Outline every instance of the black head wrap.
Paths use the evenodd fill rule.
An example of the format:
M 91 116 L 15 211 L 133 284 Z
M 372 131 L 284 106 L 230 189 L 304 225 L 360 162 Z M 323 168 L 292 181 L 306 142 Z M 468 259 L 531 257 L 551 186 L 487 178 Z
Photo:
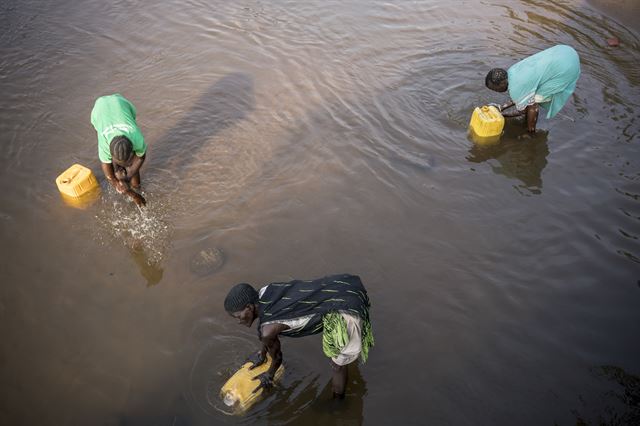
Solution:
M 226 311 L 231 313 L 241 311 L 249 304 L 255 304 L 259 300 L 258 293 L 250 284 L 244 283 L 240 283 L 232 287 L 225 299 L 224 303 L 224 307 Z
M 116 136 L 111 140 L 110 145 L 110 151 L 113 158 L 118 161 L 127 161 L 129 158 L 133 150 L 133 147 L 131 142 L 127 137 L 123 136 Z
M 508 76 L 507 71 L 501 68 L 494 68 L 489 71 L 486 76 L 485 80 L 485 84 L 488 88 L 493 87 L 500 86 L 503 81 L 507 80 Z

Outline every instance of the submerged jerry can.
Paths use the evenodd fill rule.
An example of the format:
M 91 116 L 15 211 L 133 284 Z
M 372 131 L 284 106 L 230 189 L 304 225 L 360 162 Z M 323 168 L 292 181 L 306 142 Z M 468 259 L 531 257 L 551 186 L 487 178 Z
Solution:
M 79 164 L 74 164 L 56 178 L 56 183 L 64 201 L 69 205 L 81 208 L 86 207 L 97 199 L 99 195 L 99 185 L 97 180 L 91 170 Z
M 473 112 L 469 126 L 473 134 L 481 138 L 491 138 L 500 136 L 504 127 L 504 118 L 498 109 L 493 106 L 484 106 L 480 107 L 476 107 Z
M 250 362 L 245 363 L 225 384 L 221 389 L 220 395 L 225 405 L 232 407 L 235 413 L 242 413 L 252 406 L 259 398 L 264 390 L 262 389 L 255 393 L 252 392 L 260 384 L 259 380 L 252 378 L 267 371 L 271 365 L 272 359 L 267 354 L 267 361 L 263 364 L 251 370 L 248 368 L 253 364 Z M 285 369 L 282 364 L 276 372 L 274 376 L 274 382 L 279 381 Z

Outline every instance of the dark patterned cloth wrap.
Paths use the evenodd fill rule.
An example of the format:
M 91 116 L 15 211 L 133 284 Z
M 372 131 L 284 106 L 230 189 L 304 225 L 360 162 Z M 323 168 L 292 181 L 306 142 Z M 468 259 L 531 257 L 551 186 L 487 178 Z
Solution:
M 339 274 L 313 280 L 294 280 L 289 282 L 271 283 L 259 299 L 258 303 L 259 315 L 258 331 L 260 335 L 261 323 L 282 320 L 288 320 L 312 314 L 316 314 L 305 327 L 294 332 L 284 332 L 283 335 L 291 337 L 301 337 L 319 333 L 323 331 L 323 317 L 326 313 L 343 311 L 359 316 L 368 329 L 370 329 L 369 309 L 370 304 L 367 292 L 358 276 L 347 274 Z

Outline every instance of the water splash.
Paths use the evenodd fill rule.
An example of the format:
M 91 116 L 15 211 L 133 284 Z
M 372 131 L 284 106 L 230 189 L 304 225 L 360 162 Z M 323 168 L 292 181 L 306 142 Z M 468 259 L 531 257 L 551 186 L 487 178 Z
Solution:
M 141 192 L 147 200 L 147 206 L 141 208 L 127 198 L 117 194 L 109 188 L 103 195 L 96 217 L 100 226 L 98 228 L 98 238 L 104 242 L 108 241 L 112 242 L 119 241 L 135 255 L 137 264 L 141 254 L 147 266 L 158 267 L 164 260 L 170 246 L 170 239 L 172 228 L 167 220 L 168 207 L 163 200 L 154 198 L 154 196 Z

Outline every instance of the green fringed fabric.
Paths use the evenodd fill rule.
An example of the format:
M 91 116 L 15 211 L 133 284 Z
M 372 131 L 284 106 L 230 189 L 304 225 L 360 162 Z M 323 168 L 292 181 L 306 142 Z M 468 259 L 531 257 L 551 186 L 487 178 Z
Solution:
M 362 321 L 362 351 L 361 356 L 363 364 L 367 361 L 368 357 L 369 350 L 375 343 L 373 335 L 372 330 L 371 324 L 368 318 Z
M 337 312 L 331 312 L 323 315 L 323 336 L 322 341 L 324 354 L 328 357 L 336 357 L 346 345 L 349 340 L 346 323 L 341 314 Z M 363 364 L 367 360 L 370 347 L 374 346 L 374 341 L 370 321 L 362 319 L 362 349 L 361 356 Z
M 348 343 L 349 339 L 345 320 L 338 312 L 331 312 L 323 315 L 323 336 L 322 341 L 324 354 L 328 357 L 336 357 L 344 347 Z

